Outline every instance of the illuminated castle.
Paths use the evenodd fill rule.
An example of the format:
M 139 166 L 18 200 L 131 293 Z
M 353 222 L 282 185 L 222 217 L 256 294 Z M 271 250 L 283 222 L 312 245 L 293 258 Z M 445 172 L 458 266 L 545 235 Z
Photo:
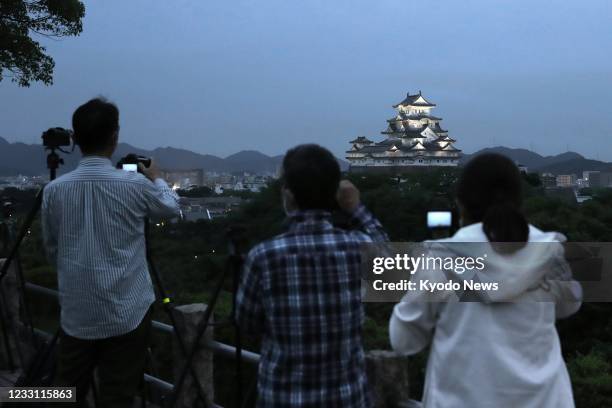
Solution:
M 420 92 L 414 95 L 408 94 L 406 98 L 394 107 L 397 111 L 397 115 L 393 118 L 388 120 L 388 128 L 381 133 L 386 136 L 386 140 L 376 143 L 363 136 L 351 141 L 352 147 L 347 153 L 346 157 L 350 164 L 350 170 L 358 172 L 376 170 L 402 172 L 418 167 L 457 166 L 462 155 L 461 151 L 453 146 L 454 140 L 448 136 L 448 131 L 441 128 L 440 123 L 442 119 L 431 115 L 431 111 L 436 105 L 426 100 Z

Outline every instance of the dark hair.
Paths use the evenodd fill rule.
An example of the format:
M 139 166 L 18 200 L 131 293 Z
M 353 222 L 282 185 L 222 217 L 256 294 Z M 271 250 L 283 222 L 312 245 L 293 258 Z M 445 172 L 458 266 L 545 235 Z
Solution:
M 112 103 L 103 98 L 95 98 L 76 108 L 72 118 L 72 125 L 74 133 L 74 140 L 84 154 L 96 153 L 109 147 L 113 141 L 113 135 L 119 128 L 119 112 L 117 107 Z
M 341 177 L 340 167 L 336 159 L 330 151 L 318 145 L 312 144 L 305 144 L 294 147 L 287 152 L 283 161 L 283 183 L 293 194 L 297 205 L 301 210 L 312 209 L 321 209 L 330 210 L 334 208 L 335 202 L 335 197 Z
M 529 234 L 529 227 L 526 219 L 521 210 L 522 198 L 522 179 L 518 168 L 511 159 L 498 154 L 489 153 L 479 155 L 468 162 L 463 171 L 458 182 L 457 191 L 457 197 L 470 221 L 483 223 L 483 229 L 490 242 L 527 242 Z

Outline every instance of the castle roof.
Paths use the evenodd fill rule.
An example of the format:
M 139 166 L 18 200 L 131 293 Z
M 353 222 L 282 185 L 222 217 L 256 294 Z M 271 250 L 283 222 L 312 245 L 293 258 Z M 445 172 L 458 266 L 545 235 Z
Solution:
M 374 142 L 368 139 L 364 136 L 360 136 L 355 139 L 349 142 L 351 143 L 370 144 Z
M 461 151 L 453 146 L 452 143 L 449 142 L 446 146 L 441 149 L 441 150 L 446 151 L 452 151 L 456 152 Z
M 408 120 L 418 120 L 427 119 L 433 121 L 440 121 L 443 119 L 432 115 L 425 114 L 411 115 L 402 114 L 402 118 Z
M 432 130 L 437 133 L 448 133 L 448 130 L 446 130 L 442 129 L 439 123 L 436 123 Z
M 439 142 L 456 142 L 456 140 L 452 138 L 447 135 L 440 135 L 438 140 L 436 141 Z
M 396 108 L 399 106 L 414 106 L 431 107 L 435 107 L 436 105 L 429 102 L 423 97 L 420 90 L 419 93 L 414 95 L 407 94 L 406 98 L 401 102 L 392 107 Z
M 406 128 L 403 133 L 405 137 L 412 137 L 410 138 L 419 137 L 423 137 L 422 133 L 427 127 L 427 125 L 425 125 L 419 128 Z
M 410 138 L 418 137 L 422 137 L 421 133 L 429 126 L 426 124 L 422 124 L 421 127 L 415 128 L 407 126 L 402 130 L 398 130 L 395 123 L 389 123 L 388 129 L 380 133 L 390 135 L 397 135 L 401 137 L 412 137 Z

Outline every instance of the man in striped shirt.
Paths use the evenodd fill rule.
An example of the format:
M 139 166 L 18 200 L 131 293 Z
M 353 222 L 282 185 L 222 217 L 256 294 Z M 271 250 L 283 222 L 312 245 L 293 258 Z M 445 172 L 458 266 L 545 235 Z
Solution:
M 48 257 L 57 270 L 61 312 L 61 327 L 58 362 L 57 385 L 76 386 L 78 404 L 82 404 L 91 382 L 93 368 L 97 368 L 99 383 L 99 407 L 130 407 L 142 378 L 150 326 L 150 309 L 155 297 L 146 259 L 144 226 L 146 217 L 173 217 L 179 214 L 178 197 L 159 176 L 159 171 L 153 162 L 149 168 L 140 167 L 142 174 L 116 169 L 109 160 L 117 145 L 119 128 L 119 112 L 115 105 L 97 97 L 83 105 L 73 113 L 74 140 L 84 155 L 78 167 L 48 184 L 44 191 L 42 207 L 43 236 Z

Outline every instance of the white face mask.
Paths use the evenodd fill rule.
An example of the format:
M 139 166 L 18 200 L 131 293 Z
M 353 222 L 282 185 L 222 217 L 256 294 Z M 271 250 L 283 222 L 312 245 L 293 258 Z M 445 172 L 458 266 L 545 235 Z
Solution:
M 287 201 L 285 194 L 282 194 L 282 203 L 285 214 L 286 215 L 288 215 L 290 212 L 288 208 Z
M 295 211 L 298 208 L 296 208 L 292 193 L 289 190 L 283 189 L 281 194 L 282 198 L 283 209 L 284 209 L 286 215 L 287 215 Z

